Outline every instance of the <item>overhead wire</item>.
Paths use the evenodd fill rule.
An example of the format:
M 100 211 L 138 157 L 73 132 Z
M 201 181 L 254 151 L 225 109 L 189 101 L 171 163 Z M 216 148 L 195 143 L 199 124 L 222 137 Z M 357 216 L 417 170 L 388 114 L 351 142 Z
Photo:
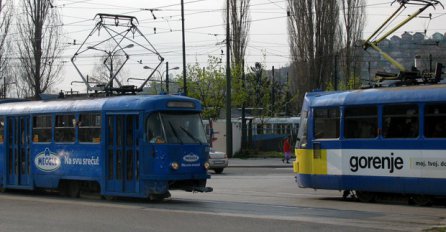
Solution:
M 199 26 L 185 29 L 187 33 L 191 33 L 205 35 L 209 36 L 210 32 L 200 32 L 200 30 L 207 29 L 222 27 L 225 26 L 222 24 L 216 24 L 212 25 Z M 157 27 L 158 29 L 157 34 L 159 35 L 171 33 L 176 33 L 181 31 L 178 29 L 172 29 L 169 25 L 169 28 L 165 28 Z M 126 10 L 127 9 L 134 10 L 133 14 L 137 12 L 141 13 L 140 8 L 134 7 L 130 7 L 126 8 L 121 5 L 109 4 L 104 4 L 107 6 L 112 8 L 114 7 Z M 193 15 L 200 14 L 211 13 L 210 10 L 204 9 L 192 11 L 186 11 L 186 17 Z M 249 21 L 252 22 L 259 22 L 278 19 L 282 19 L 287 17 L 284 12 L 284 16 L 274 17 L 268 17 Z M 81 21 L 72 22 L 61 26 L 84 26 L 79 23 L 84 22 L 91 21 L 94 19 L 85 19 Z M 280 36 L 287 35 L 287 33 L 280 34 L 256 33 L 252 33 L 249 35 L 262 36 Z M 211 42 L 207 44 L 203 44 L 207 49 L 220 50 L 220 47 L 214 45 L 216 44 Z M 172 4 L 168 5 L 162 6 L 156 8 L 164 8 L 165 12 L 174 11 L 178 11 L 174 9 L 172 10 L 166 8 L 179 6 L 179 4 Z M 258 6 L 265 5 L 270 5 L 272 4 L 278 6 L 277 3 L 284 2 L 287 1 L 274 1 L 268 0 L 269 3 L 254 4 Z M 71 3 L 65 3 L 65 5 L 69 4 L 73 5 L 78 4 L 85 4 L 82 2 L 89 2 L 88 0 L 82 1 L 68 1 Z M 90 31 L 90 29 L 84 29 L 86 30 L 70 31 L 68 35 L 83 32 Z M 148 15 L 147 18 L 140 21 L 142 22 L 155 22 Z M 273 55 L 277 55 L 278 57 L 287 58 L 285 55 L 278 54 L 274 52 L 267 52 Z M 194 1 L 190 1 L 184 3 L 189 4 L 193 3 L 207 1 L 205 0 L 198 0 Z M 377 6 L 388 3 L 378 3 L 376 4 L 367 4 L 370 6 Z M 252 49 L 256 49 L 258 50 L 260 46 L 256 45 L 252 45 Z M 190 48 L 201 48 L 200 44 L 195 46 L 191 45 Z M 162 16 L 165 17 L 178 17 L 178 15 L 172 15 L 170 16 Z M 264 41 L 264 44 L 270 45 L 274 45 Z M 176 54 L 182 54 L 179 50 Z M 224 34 L 223 33 L 215 35 L 219 36 Z M 286 45 L 275 45 L 280 46 L 286 47 Z M 171 53 L 176 53 L 173 49 Z M 96 4 L 90 2 L 90 5 Z M 199 52 L 206 50 L 205 48 Z M 66 36 L 71 38 L 73 36 Z M 211 11 L 215 13 L 215 10 Z M 73 16 L 74 19 L 77 16 Z M 151 34 L 145 34 L 150 36 Z M 263 12 L 266 14 L 268 12 Z M 82 17 L 77 17 L 80 19 Z M 212 42 L 214 39 L 212 37 Z M 211 38 L 208 40 L 211 41 Z M 443 15 L 439 15 L 438 17 Z

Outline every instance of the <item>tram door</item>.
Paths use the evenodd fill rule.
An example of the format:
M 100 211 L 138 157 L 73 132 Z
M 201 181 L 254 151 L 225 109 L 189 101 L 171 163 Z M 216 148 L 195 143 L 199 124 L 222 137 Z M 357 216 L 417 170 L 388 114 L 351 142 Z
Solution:
M 25 116 L 20 116 L 16 117 L 7 117 L 7 130 L 5 142 L 7 143 L 6 150 L 6 156 L 7 184 L 9 186 L 21 186 L 25 187 L 31 185 L 30 149 L 29 124 L 29 117 Z
M 107 141 L 106 172 L 107 184 L 106 189 L 110 192 L 135 193 L 139 191 L 139 187 L 138 183 L 139 177 L 139 141 L 138 137 L 139 119 L 138 115 L 132 114 L 128 114 L 124 115 L 107 115 Z

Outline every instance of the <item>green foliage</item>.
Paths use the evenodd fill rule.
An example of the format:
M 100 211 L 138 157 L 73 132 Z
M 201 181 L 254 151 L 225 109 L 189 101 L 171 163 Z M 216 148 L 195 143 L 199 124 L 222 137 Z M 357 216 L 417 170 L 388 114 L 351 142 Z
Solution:
M 202 68 L 198 62 L 188 65 L 187 80 L 188 96 L 194 98 L 201 100 L 204 108 L 203 117 L 213 119 L 217 118 L 220 113 L 220 111 L 224 106 L 226 83 L 224 70 L 220 63 L 220 59 L 209 55 L 207 66 Z M 181 81 L 180 84 L 182 86 Z
M 232 107 L 240 108 L 244 103 L 246 107 L 260 109 L 256 112 L 252 112 L 260 117 L 274 116 L 277 112 L 284 112 L 284 108 L 286 99 L 286 95 L 285 86 L 281 86 L 278 81 L 278 76 L 274 84 L 261 63 L 256 63 L 254 67 L 250 68 L 250 72 L 244 73 L 242 65 L 234 65 L 231 69 L 232 81 L 231 85 Z M 204 108 L 203 118 L 210 119 L 216 119 L 220 114 L 221 109 L 225 108 L 226 84 L 226 72 L 218 57 L 209 56 L 207 67 L 200 67 L 198 62 L 188 65 L 187 80 L 188 96 L 202 101 Z M 272 106 L 272 87 L 274 85 L 275 93 L 274 108 Z M 179 87 L 183 87 L 182 79 L 178 78 Z
M 360 76 L 353 76 L 353 77 L 349 79 L 347 83 L 344 82 L 346 81 L 342 81 L 338 82 L 338 88 L 337 90 L 343 91 L 348 90 L 352 90 L 360 88 L 361 84 L 361 81 Z M 326 91 L 333 91 L 335 90 L 334 85 L 332 81 L 331 81 L 327 83 Z
M 231 75 L 232 79 L 231 85 L 232 89 L 231 96 L 232 101 L 232 105 L 237 107 L 241 107 L 243 103 L 247 101 L 249 97 L 248 91 L 246 91 L 246 89 L 243 85 L 243 76 L 244 74 L 242 65 L 233 65 L 233 67 L 231 67 Z M 245 77 L 246 79 L 246 74 Z

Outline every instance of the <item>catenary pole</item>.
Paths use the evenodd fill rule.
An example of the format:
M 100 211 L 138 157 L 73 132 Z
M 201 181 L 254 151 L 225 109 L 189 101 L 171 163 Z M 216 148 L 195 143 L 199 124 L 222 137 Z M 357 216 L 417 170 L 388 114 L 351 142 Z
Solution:
M 186 73 L 186 58 L 185 39 L 185 31 L 184 20 L 185 22 L 184 15 L 184 0 L 181 0 L 181 8 L 182 26 L 182 41 L 183 59 L 183 85 L 184 87 L 183 92 L 185 96 L 187 96 L 187 92 Z
M 230 157 L 232 157 L 233 147 L 232 141 L 232 137 L 231 106 L 231 80 L 230 57 L 230 36 L 229 11 L 230 9 L 229 0 L 227 0 L 226 19 L 226 77 L 227 81 L 226 92 L 226 154 Z

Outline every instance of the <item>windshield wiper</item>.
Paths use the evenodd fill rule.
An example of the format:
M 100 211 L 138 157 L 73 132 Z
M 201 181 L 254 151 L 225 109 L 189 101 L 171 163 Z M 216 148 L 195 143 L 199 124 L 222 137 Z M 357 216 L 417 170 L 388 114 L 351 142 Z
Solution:
M 171 128 L 174 135 L 181 144 L 183 144 L 183 142 L 178 135 L 174 127 L 170 121 L 169 120 L 169 124 Z
M 179 128 L 186 133 L 190 138 L 196 142 L 198 142 L 201 146 L 202 144 L 202 143 L 199 139 L 194 136 L 188 131 L 184 128 L 182 127 Z

